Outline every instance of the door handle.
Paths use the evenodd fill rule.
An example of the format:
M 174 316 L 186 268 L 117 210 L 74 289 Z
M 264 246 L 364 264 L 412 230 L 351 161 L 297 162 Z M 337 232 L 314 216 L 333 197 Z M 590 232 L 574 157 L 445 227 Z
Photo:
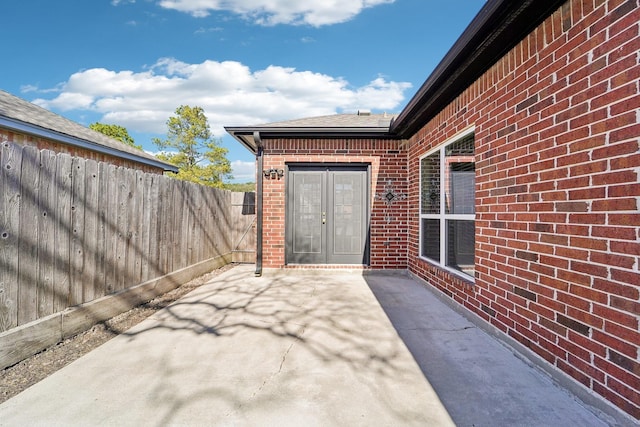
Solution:
M 326 224 L 326 212 L 322 212 L 322 224 Z

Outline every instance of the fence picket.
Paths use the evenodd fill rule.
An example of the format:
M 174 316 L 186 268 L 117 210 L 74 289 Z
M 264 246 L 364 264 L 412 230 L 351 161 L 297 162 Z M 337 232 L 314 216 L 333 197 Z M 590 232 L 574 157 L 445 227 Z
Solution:
M 72 195 L 71 218 L 71 241 L 70 256 L 71 278 L 71 291 L 69 297 L 69 305 L 73 306 L 83 302 L 83 291 L 85 251 L 84 240 L 84 216 L 86 204 L 85 191 L 86 182 L 85 177 L 85 171 L 86 163 L 83 159 L 77 158 L 73 158 L 72 163 Z
M 67 155 L 58 154 L 56 157 L 57 162 L 56 181 L 56 189 L 57 197 L 55 211 L 55 230 L 56 252 L 54 256 L 54 312 L 58 312 L 63 310 L 68 307 L 69 294 L 70 288 L 70 254 L 71 230 L 72 174 L 72 158 Z
M 84 259 L 82 284 L 83 292 L 83 302 L 91 301 L 98 296 L 96 292 L 96 266 L 98 250 L 97 244 L 99 215 L 98 210 L 99 185 L 98 164 L 95 160 L 89 160 L 85 162 L 85 202 L 84 225 L 83 248 Z
M 139 251 L 138 244 L 139 228 L 139 223 L 138 219 L 140 215 L 139 207 L 138 188 L 135 170 L 125 169 L 126 179 L 128 183 L 127 222 L 127 229 L 126 260 L 124 273 L 125 279 L 124 288 L 130 287 L 136 284 L 136 269 L 139 264 Z
M 18 323 L 23 324 L 35 320 L 37 316 L 37 293 L 38 287 L 32 285 L 37 283 L 38 271 L 37 273 L 39 241 L 38 224 L 38 194 L 40 177 L 39 170 L 40 154 L 36 147 L 25 147 L 23 153 L 20 180 L 21 185 L 19 230 L 18 265 L 18 298 L 17 302 L 18 312 Z
M 56 183 L 57 177 L 57 158 L 54 152 L 49 150 L 44 150 L 40 152 L 39 206 L 38 225 L 39 235 L 38 239 L 39 247 L 38 276 L 37 280 L 38 288 L 37 295 L 38 299 L 37 306 L 38 318 L 54 314 L 54 287 L 56 242 L 55 237 L 57 189 Z
M 169 239 L 168 230 L 170 227 L 168 226 L 171 209 L 170 208 L 171 181 L 165 180 L 161 180 L 159 184 L 158 226 L 157 241 L 159 254 L 158 259 L 158 275 L 165 275 L 168 271 L 168 245 Z
M 0 163 L 0 190 L 1 188 L 0 198 L 3 213 L 0 217 L 0 272 L 0 332 L 18 326 L 17 310 L 18 290 L 18 271 L 19 221 L 20 197 L 20 177 L 23 148 L 10 142 L 3 142 Z
M 176 181 L 174 184 L 173 200 L 174 212 L 174 220 L 172 226 L 171 256 L 172 261 L 171 270 L 177 270 L 183 267 L 182 260 L 184 253 L 183 239 L 181 238 L 182 232 L 182 221 L 184 213 L 184 200 L 183 195 L 185 183 L 181 181 Z
M 117 195 L 117 212 L 115 225 L 117 238 L 116 242 L 115 265 L 115 292 L 125 288 L 126 276 L 125 274 L 126 268 L 128 234 L 128 222 L 127 224 L 128 212 L 129 184 L 127 178 L 126 169 L 119 167 L 116 171 Z
M 141 215 L 142 213 L 140 248 L 142 253 L 140 271 L 140 280 L 145 282 L 148 278 L 150 259 L 150 238 L 152 226 L 151 221 L 151 206 L 152 202 L 151 197 L 151 181 L 152 175 L 148 174 L 142 174 L 142 196 Z
M 105 295 L 109 295 L 117 290 L 117 286 L 118 276 L 117 272 L 119 232 L 118 227 L 118 214 L 119 210 L 118 199 L 119 190 L 118 177 L 117 173 L 118 169 L 115 165 L 109 164 L 106 170 L 108 184 L 107 185 L 107 191 L 103 194 L 104 200 L 100 203 L 104 206 L 105 224 L 104 222 L 105 232 Z
M 109 204 L 104 202 L 108 199 L 108 193 L 110 184 L 108 180 L 108 165 L 103 162 L 99 162 L 97 170 L 98 192 L 98 198 L 96 204 L 96 235 L 95 248 L 96 252 L 95 263 L 94 293 L 96 298 L 103 297 L 106 293 L 106 288 L 107 256 L 108 252 L 107 245 L 107 231 L 106 222 L 108 218 L 107 211 Z

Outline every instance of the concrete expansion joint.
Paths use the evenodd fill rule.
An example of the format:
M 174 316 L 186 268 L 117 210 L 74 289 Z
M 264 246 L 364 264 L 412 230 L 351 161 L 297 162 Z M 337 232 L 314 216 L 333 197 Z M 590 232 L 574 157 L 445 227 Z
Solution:
M 290 345 L 283 355 L 281 359 L 281 362 L 278 370 L 276 373 L 276 375 L 280 374 L 282 370 L 284 364 L 288 355 L 295 343 L 296 342 L 290 344 Z M 296 341 L 298 340 L 297 338 Z
M 265 386 L 281 373 L 284 365 L 286 361 L 288 355 L 296 343 L 300 341 L 305 332 L 304 326 L 299 334 L 295 336 L 294 342 L 290 344 L 283 354 L 281 358 L 280 363 L 278 370 L 274 373 L 270 375 L 265 379 L 257 390 L 253 393 L 251 397 L 252 399 L 265 388 Z
M 302 329 L 299 334 L 296 335 L 294 340 L 289 346 L 282 356 L 280 365 L 278 370 L 274 376 L 280 374 L 281 372 L 287 357 L 290 352 L 296 343 L 300 341 L 305 333 L 306 329 L 303 325 Z

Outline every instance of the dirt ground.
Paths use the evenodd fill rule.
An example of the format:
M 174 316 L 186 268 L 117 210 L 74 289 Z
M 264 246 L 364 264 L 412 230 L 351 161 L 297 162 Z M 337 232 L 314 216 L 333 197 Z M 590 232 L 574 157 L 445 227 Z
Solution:
M 99 324 L 93 326 L 90 330 L 83 332 L 22 361 L 17 364 L 0 371 L 0 404 L 43 379 L 109 340 L 134 326 L 157 311 L 165 307 L 223 272 L 232 268 L 234 264 L 230 264 L 195 279 L 146 303 Z

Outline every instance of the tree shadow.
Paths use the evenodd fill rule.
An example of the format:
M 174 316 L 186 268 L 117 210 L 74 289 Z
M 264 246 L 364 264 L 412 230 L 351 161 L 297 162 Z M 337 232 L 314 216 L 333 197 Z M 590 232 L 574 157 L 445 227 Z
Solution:
M 248 420 L 260 413 L 297 413 L 305 406 L 303 412 L 327 424 L 344 424 L 345 418 L 353 421 L 383 413 L 386 420 L 401 424 L 422 424 L 436 417 L 449 417 L 360 275 L 301 276 L 292 274 L 253 278 L 249 267 L 234 268 L 167 307 L 114 340 L 118 349 L 113 348 L 116 365 L 142 366 L 150 371 L 137 373 L 148 382 L 140 385 L 157 409 L 157 426 L 180 422 L 186 412 L 202 410 L 203 405 L 216 409 L 215 421 Z M 108 373 L 100 374 L 108 383 Z

